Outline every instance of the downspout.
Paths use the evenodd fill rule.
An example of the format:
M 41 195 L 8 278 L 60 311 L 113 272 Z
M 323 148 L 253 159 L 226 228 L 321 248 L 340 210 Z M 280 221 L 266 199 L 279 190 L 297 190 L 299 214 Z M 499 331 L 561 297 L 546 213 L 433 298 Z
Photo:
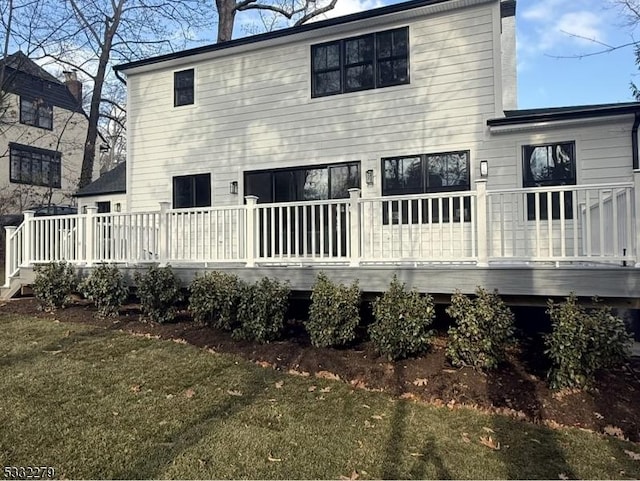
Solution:
M 127 85 L 126 79 L 124 79 L 121 75 L 119 71 L 114 69 L 115 76 L 125 85 Z M 636 114 L 636 119 L 638 118 Z
M 635 119 L 632 130 L 632 152 L 633 166 L 633 170 L 637 170 L 640 169 L 640 155 L 638 149 L 638 130 L 640 126 L 640 112 L 635 112 Z

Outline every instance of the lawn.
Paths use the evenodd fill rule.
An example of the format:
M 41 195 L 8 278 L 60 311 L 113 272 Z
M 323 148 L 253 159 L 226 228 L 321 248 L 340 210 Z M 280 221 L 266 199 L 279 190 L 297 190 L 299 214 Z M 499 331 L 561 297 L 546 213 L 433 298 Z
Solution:
M 640 460 L 633 459 L 639 445 L 574 429 L 551 429 L 472 410 L 430 406 L 359 389 L 334 381 L 286 374 L 232 357 L 174 342 L 127 334 L 102 328 L 13 315 L 1 315 L 0 326 L 5 338 L 0 348 L 0 459 L 2 466 L 53 466 L 59 478 L 337 478 L 357 475 L 361 478 L 640 478 Z

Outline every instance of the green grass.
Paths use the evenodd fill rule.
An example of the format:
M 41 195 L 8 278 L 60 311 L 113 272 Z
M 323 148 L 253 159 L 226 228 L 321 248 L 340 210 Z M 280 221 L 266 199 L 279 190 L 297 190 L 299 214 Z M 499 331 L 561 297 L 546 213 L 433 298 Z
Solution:
M 640 461 L 633 461 L 624 451 L 640 452 L 638 445 L 577 430 L 555 430 L 468 410 L 449 410 L 395 399 L 385 394 L 354 390 L 342 383 L 287 375 L 228 356 L 207 352 L 187 345 L 135 336 L 88 326 L 7 315 L 0 317 L 0 328 L 4 338 L 0 350 L 0 463 L 4 466 L 54 466 L 58 477 L 77 478 L 337 478 L 359 471 L 361 478 L 558 478 L 560 474 L 581 478 L 640 478 Z M 480 437 L 489 435 L 502 445 L 495 451 L 479 443 Z

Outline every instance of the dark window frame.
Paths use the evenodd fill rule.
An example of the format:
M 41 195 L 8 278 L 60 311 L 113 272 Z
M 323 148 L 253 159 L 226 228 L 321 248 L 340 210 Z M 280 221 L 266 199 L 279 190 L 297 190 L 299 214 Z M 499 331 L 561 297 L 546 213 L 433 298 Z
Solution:
M 332 197 L 332 170 L 341 167 L 358 167 L 357 184 L 354 188 L 361 188 L 361 165 L 360 161 L 350 161 L 348 162 L 342 162 L 327 164 L 321 164 L 305 166 L 287 167 L 283 168 L 246 171 L 243 174 L 244 187 L 246 195 L 252 195 L 247 188 L 247 176 L 254 174 L 271 174 L 271 199 L 268 203 L 278 203 L 279 201 L 275 201 L 276 195 L 275 174 L 280 173 L 327 169 L 327 200 L 343 199 L 349 197 Z M 280 201 L 282 202 L 304 202 L 304 200 L 294 200 L 292 201 Z M 258 203 L 262 203 L 260 198 L 258 198 Z
M 466 192 L 471 190 L 470 170 L 471 156 L 471 150 L 459 150 L 454 151 L 387 157 L 381 159 L 382 185 L 382 196 L 393 196 L 459 192 Z M 440 223 L 439 212 L 439 201 L 416 200 L 395 200 L 383 202 L 383 224 L 387 226 L 390 222 L 389 215 L 389 203 L 391 207 L 391 224 L 408 224 L 409 201 L 412 203 L 412 224 L 427 223 Z M 447 155 L 466 155 L 466 183 L 451 186 L 433 185 L 429 173 L 429 160 L 435 157 Z M 384 163 L 392 161 L 404 160 L 406 159 L 420 160 L 420 185 L 408 187 L 389 187 Z M 463 197 L 463 222 L 471 222 L 471 204 L 470 197 Z M 449 222 L 449 201 L 442 203 L 443 216 L 442 221 Z M 453 204 L 454 212 L 460 212 L 460 198 L 453 198 Z M 418 202 L 422 202 L 422 219 L 418 218 L 419 209 Z M 460 222 L 460 216 L 454 213 L 453 222 Z M 430 213 L 428 207 L 430 202 L 432 207 Z M 402 214 L 402 219 L 398 218 L 400 210 Z
M 524 144 L 521 149 L 522 155 L 523 188 L 529 188 L 572 185 L 577 185 L 577 161 L 576 140 L 551 142 L 535 144 Z M 564 169 L 563 175 L 553 172 L 545 180 L 534 180 L 530 160 L 536 148 L 551 148 L 552 158 L 559 155 L 557 148 L 561 146 L 570 146 L 569 153 L 562 151 L 562 153 L 570 156 L 570 162 L 569 169 Z M 528 193 L 526 197 L 526 221 L 536 221 L 536 216 L 535 200 L 536 194 Z M 551 192 L 551 204 L 552 220 L 561 220 L 560 203 L 560 192 Z M 571 192 L 564 192 L 564 220 L 573 220 L 573 198 Z M 549 217 L 548 200 L 546 194 L 539 194 L 539 220 L 546 221 Z
M 22 124 L 44 129 L 47 130 L 53 130 L 53 106 L 44 100 L 44 99 L 25 96 L 20 96 L 20 117 L 19 122 Z M 26 118 L 25 112 L 27 105 L 30 105 L 33 110 L 31 116 L 33 120 Z M 46 122 L 42 122 L 43 118 L 45 118 Z
M 9 174 L 10 183 L 38 186 L 52 188 L 61 188 L 62 160 L 62 156 L 61 152 L 38 148 L 15 143 L 9 143 Z M 45 160 L 48 165 L 48 174 L 49 178 L 46 182 L 42 180 L 34 181 L 33 176 L 34 169 L 42 173 Z M 18 172 L 15 171 L 14 164 L 15 157 L 19 157 L 19 161 L 20 166 Z M 28 172 L 25 172 L 26 157 L 28 156 L 29 167 Z M 36 169 L 32 168 L 37 161 L 39 167 Z
M 212 201 L 211 173 L 201 173 L 199 174 L 192 174 L 176 176 L 172 176 L 172 205 L 173 209 L 182 209 L 201 208 L 212 207 Z M 177 181 L 189 181 L 191 190 L 188 195 L 190 198 L 188 203 L 183 203 L 178 201 L 180 197 L 177 191 Z M 203 197 L 207 200 L 203 202 L 198 202 L 198 180 L 201 180 L 206 178 L 207 191 Z
M 174 72 L 174 107 L 193 105 L 195 102 L 195 68 L 191 68 Z M 181 95 L 185 93 L 189 94 L 187 101 L 182 101 Z M 180 84 L 186 80 L 187 82 L 186 86 Z
M 311 98 L 317 98 L 352 92 L 376 89 L 399 85 L 410 84 L 410 45 L 409 26 L 398 28 L 340 39 L 311 46 Z M 339 44 L 340 88 L 335 91 L 325 92 L 317 92 L 318 83 L 315 75 L 338 71 L 338 68 L 316 70 L 315 63 L 315 54 L 322 48 Z M 351 41 L 372 38 L 372 49 L 371 60 L 347 64 L 346 45 Z M 406 53 L 381 58 L 378 38 L 390 34 L 393 39 L 395 34 L 401 32 L 406 35 Z M 373 80 L 371 86 L 348 88 L 347 83 L 347 69 L 371 64 Z M 379 65 L 383 62 L 396 62 L 397 61 L 406 60 L 406 78 L 403 80 L 384 82 L 379 78 Z

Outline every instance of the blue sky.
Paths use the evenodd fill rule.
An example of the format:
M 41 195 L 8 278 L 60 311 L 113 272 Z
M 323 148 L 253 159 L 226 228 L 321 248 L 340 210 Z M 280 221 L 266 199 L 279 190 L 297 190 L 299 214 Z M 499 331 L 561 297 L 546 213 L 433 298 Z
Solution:
M 612 52 L 578 58 L 562 58 L 594 53 L 606 49 L 602 44 L 613 46 L 625 44 L 633 41 L 633 30 L 621 12 L 612 5 L 611 0 L 517 0 L 518 74 L 518 107 L 522 109 L 544 107 L 622 102 L 633 101 L 629 86 L 630 81 L 640 82 L 633 47 L 626 47 Z M 337 16 L 398 2 L 386 0 L 338 0 L 336 9 L 329 16 Z

